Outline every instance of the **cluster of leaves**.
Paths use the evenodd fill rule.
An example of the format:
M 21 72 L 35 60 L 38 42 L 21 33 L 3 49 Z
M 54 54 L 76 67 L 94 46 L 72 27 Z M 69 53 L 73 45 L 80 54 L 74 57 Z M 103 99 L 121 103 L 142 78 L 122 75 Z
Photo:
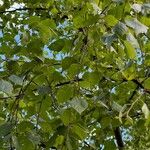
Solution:
M 38 0 L 34 1 L 20 0 L 2 0 L 0 4 L 0 68 L 0 149 L 34 150 L 43 149 L 73 150 L 82 149 L 104 149 L 108 150 L 117 149 L 138 149 L 147 150 L 150 146 L 150 115 L 149 111 L 150 103 L 150 32 L 149 28 L 150 24 L 150 3 L 146 0 L 106 0 Z

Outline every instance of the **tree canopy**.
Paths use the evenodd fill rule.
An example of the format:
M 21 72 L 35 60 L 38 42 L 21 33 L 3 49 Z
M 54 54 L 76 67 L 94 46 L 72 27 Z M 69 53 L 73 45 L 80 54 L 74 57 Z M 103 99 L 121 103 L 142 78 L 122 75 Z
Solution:
M 60 150 L 113 150 L 117 149 L 122 150 L 148 150 L 150 147 L 150 57 L 150 5 L 149 0 L 46 0 L 0 0 L 0 111 L 0 149 L 3 150 Z

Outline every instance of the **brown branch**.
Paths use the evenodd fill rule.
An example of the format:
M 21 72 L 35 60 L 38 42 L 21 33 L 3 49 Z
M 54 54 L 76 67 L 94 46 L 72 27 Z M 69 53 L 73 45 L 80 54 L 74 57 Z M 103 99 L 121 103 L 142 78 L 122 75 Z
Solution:
M 86 147 L 88 147 L 88 149 L 93 150 L 91 149 L 95 150 L 96 149 L 89 144 L 87 143 L 89 142 L 83 141 Z
M 118 147 L 119 150 L 123 150 L 124 146 L 123 140 L 122 137 L 121 132 L 119 127 L 116 127 L 114 130 L 116 140 Z
M 132 93 L 127 102 L 130 102 L 136 94 L 138 89 L 140 88 L 144 90 L 145 93 L 150 94 L 150 90 L 144 88 L 144 86 L 142 84 L 146 79 L 144 81 L 140 82 L 136 79 L 134 79 L 130 81 L 134 82 L 137 86 Z M 127 80 L 124 79 L 125 83 Z
M 138 80 L 134 79 L 132 81 L 138 85 L 138 87 L 142 88 L 144 91 L 145 92 L 149 94 L 150 94 L 150 90 L 144 88 L 144 86 L 142 84 L 146 79 L 144 81 L 140 82 Z
M 59 83 L 54 86 L 57 87 L 70 84 L 77 82 L 83 81 L 83 79 L 75 79 L 73 80 L 72 80 L 64 82 Z

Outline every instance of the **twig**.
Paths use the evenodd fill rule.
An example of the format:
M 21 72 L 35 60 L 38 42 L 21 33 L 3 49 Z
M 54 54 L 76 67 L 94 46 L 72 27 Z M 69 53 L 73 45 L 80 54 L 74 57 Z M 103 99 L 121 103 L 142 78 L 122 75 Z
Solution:
M 85 141 L 84 140 L 84 144 L 88 147 L 90 148 L 88 149 L 92 149 L 95 150 L 95 148 L 93 147 Z
M 141 99 L 142 93 L 131 105 L 127 112 L 126 113 L 127 118 L 128 117 L 130 112 L 133 107 L 138 101 L 143 101 Z
M 0 14 L 9 13 L 10 13 L 18 11 L 22 11 L 31 10 L 29 11 L 34 10 L 49 10 L 49 8 L 43 8 L 41 7 L 35 8 L 23 7 L 25 8 L 20 8 L 12 10 L 6 10 L 0 11 Z
M 45 94 L 40 102 L 39 111 L 38 109 L 37 118 L 36 127 L 36 131 L 37 131 L 39 123 L 39 119 L 42 106 L 43 101 L 45 98 Z
M 100 15 L 104 14 L 105 13 L 108 8 L 109 10 L 109 8 L 113 2 L 112 0 L 108 5 L 104 7 L 105 8 L 101 11 Z
M 52 91 L 51 83 L 49 81 L 47 77 L 46 76 L 46 80 L 50 89 L 50 95 L 52 99 L 52 105 L 54 108 L 54 109 L 58 110 L 59 108 L 58 107 L 57 100 L 54 95 Z
M 65 85 L 70 84 L 71 84 L 75 82 L 79 82 L 84 80 L 82 79 L 75 79 L 73 80 L 72 80 L 64 82 L 59 83 L 54 86 L 57 87 Z

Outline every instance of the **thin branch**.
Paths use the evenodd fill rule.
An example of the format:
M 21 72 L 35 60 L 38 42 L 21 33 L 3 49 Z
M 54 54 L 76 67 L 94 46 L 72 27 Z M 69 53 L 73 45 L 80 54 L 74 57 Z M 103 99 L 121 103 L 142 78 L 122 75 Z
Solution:
M 137 86 L 132 93 L 127 102 L 130 102 L 136 94 L 138 89 L 140 88 L 144 90 L 145 93 L 150 94 L 150 91 L 144 88 L 144 86 L 142 84 L 146 79 L 141 82 L 137 81 L 139 80 L 134 79 L 130 81 L 134 82 Z M 125 79 L 125 81 L 126 81 L 126 80 Z
M 36 132 L 38 130 L 39 120 L 42 106 L 43 101 L 45 98 L 45 94 L 40 102 L 39 111 L 38 109 L 37 117 L 36 128 Z
M 101 11 L 100 15 L 104 14 L 109 8 L 113 2 L 112 0 L 108 5 L 104 7 L 105 8 Z
M 4 97 L 0 97 L 0 100 L 4 100 L 16 98 L 18 95 L 14 96 Z
M 22 91 L 24 93 L 33 81 L 37 76 L 33 76 L 35 77 L 32 77 L 28 84 L 26 85 Z
M 135 104 L 139 101 L 141 101 L 141 99 L 140 99 L 142 95 L 140 95 L 131 105 L 127 112 L 126 111 L 126 116 L 129 117 L 129 114 Z
M 132 93 L 127 102 L 130 102 L 136 94 L 138 89 L 139 89 L 139 88 L 138 84 L 137 86 Z
M 64 82 L 59 83 L 55 85 L 55 87 L 64 86 L 62 85 L 74 84 L 72 83 L 83 81 L 83 79 L 76 79 L 72 80 Z
M 150 92 L 147 88 L 146 90 L 142 84 L 146 79 L 144 81 L 140 82 L 138 80 L 134 79 L 132 81 L 138 85 L 138 87 L 142 88 L 144 91 L 145 92 L 149 94 L 150 94 Z
M 51 84 L 46 76 L 46 80 L 50 89 L 50 94 L 52 101 L 52 106 L 53 106 L 55 110 L 59 110 L 58 103 L 57 105 L 57 100 L 52 90 Z
M 45 10 L 49 11 L 49 8 L 44 8 L 40 7 L 36 8 L 32 8 L 24 7 L 25 8 L 20 8 L 12 10 L 6 10 L 0 11 L 0 14 L 8 13 L 12 13 L 18 11 L 22 11 L 31 10 L 29 11 L 33 10 L 37 10 L 37 11 L 41 10 Z
M 150 36 L 145 33 L 144 34 L 150 41 Z
M 93 147 L 85 141 L 84 140 L 84 144 L 90 149 L 96 150 L 95 149 L 94 147 Z

